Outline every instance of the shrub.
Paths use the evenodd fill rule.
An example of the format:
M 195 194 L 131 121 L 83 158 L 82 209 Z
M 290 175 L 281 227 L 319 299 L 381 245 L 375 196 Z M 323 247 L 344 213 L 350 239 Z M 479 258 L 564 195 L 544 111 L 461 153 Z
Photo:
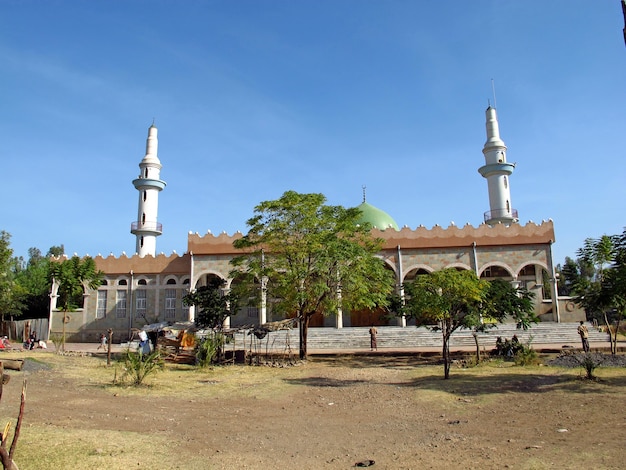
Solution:
M 59 333 L 54 333 L 50 335 L 50 342 L 51 340 L 55 347 L 55 353 L 59 355 L 62 351 L 63 347 L 65 343 L 65 339 L 63 335 Z
M 126 351 L 120 361 L 124 372 L 123 375 L 122 380 L 126 380 L 128 379 L 133 386 L 137 386 L 141 385 L 146 377 L 157 372 L 158 370 L 162 369 L 164 363 L 160 351 L 156 350 L 148 354 L 143 354 L 127 350 Z
M 540 362 L 537 352 L 533 349 L 529 345 L 521 345 L 521 348 L 517 352 L 514 357 L 515 364 L 519 366 L 523 366 L 536 365 Z
M 585 370 L 586 374 L 585 378 L 589 380 L 593 380 L 596 378 L 593 374 L 594 370 L 604 361 L 604 357 L 602 355 L 594 354 L 587 352 L 583 354 L 574 354 L 573 357 L 581 366 Z
M 533 337 L 531 335 L 526 343 L 527 344 L 518 343 L 517 348 L 514 355 L 514 360 L 516 365 L 521 366 L 538 365 L 540 362 L 537 352 L 531 347 Z
M 224 336 L 219 333 L 215 333 L 215 334 L 207 336 L 196 342 L 195 355 L 196 353 L 196 363 L 201 367 L 207 367 L 215 361 L 224 344 Z

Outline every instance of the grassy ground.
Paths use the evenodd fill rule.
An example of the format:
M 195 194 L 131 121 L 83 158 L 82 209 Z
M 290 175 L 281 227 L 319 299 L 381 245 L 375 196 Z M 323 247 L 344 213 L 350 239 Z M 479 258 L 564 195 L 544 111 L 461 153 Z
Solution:
M 15 459 L 21 469 L 116 469 L 139 468 L 163 469 L 290 468 L 348 468 L 361 461 L 376 460 L 376 468 L 580 468 L 622 468 L 622 449 L 626 431 L 626 421 L 619 412 L 626 389 L 625 368 L 598 368 L 599 381 L 584 381 L 584 370 L 543 366 L 517 367 L 508 362 L 494 361 L 470 368 L 454 367 L 451 380 L 442 380 L 443 366 L 413 357 L 389 357 L 345 356 L 315 359 L 292 368 L 232 366 L 203 369 L 182 365 L 168 365 L 139 388 L 118 385 L 122 370 L 119 364 L 108 368 L 104 359 L 92 357 L 68 357 L 33 351 L 1 355 L 28 359 L 23 372 L 9 372 L 13 378 L 4 388 L 0 409 L 1 425 L 17 416 L 22 378 L 27 379 L 26 413 Z

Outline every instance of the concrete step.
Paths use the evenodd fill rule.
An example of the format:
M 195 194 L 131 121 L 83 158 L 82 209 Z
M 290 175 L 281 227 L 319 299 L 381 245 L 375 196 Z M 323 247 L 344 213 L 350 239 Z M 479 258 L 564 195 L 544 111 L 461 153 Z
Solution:
M 477 333 L 480 347 L 486 349 L 494 349 L 497 336 L 508 339 L 516 335 L 521 343 L 530 345 L 551 344 L 575 345 L 580 344 L 580 338 L 577 332 L 578 323 L 564 323 L 560 324 L 540 323 L 527 330 L 518 330 L 514 324 L 502 324 L 483 333 Z M 379 349 L 392 349 L 433 348 L 442 346 L 441 332 L 424 327 L 406 326 L 408 327 L 378 326 L 377 344 Z M 370 343 L 369 327 L 349 327 L 338 329 L 337 328 L 308 328 L 308 349 L 369 349 Z M 260 350 L 276 352 L 285 350 L 289 347 L 294 350 L 298 350 L 299 334 L 297 329 L 271 332 L 264 338 L 253 343 Z M 450 347 L 472 347 L 476 344 L 471 330 L 456 330 L 451 337 Z M 591 342 L 609 342 L 609 335 L 589 326 L 589 340 Z M 235 337 L 235 343 L 249 349 L 253 336 L 239 332 Z

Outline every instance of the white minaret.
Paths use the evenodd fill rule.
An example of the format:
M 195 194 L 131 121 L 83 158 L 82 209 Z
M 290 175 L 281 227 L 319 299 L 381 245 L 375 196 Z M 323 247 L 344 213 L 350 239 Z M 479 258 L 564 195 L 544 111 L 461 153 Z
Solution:
M 136 235 L 136 252 L 141 257 L 148 255 L 156 256 L 156 237 L 162 234 L 162 225 L 157 222 L 159 192 L 165 188 L 166 183 L 160 179 L 160 171 L 162 166 L 157 155 L 158 148 L 157 129 L 153 123 L 149 128 L 146 146 L 146 153 L 139 165 L 141 174 L 132 183 L 139 192 L 138 212 L 137 221 L 131 224 L 131 233 Z
M 500 138 L 496 110 L 490 106 L 486 109 L 486 122 L 487 140 L 483 149 L 486 164 L 478 170 L 481 175 L 488 180 L 490 210 L 484 214 L 484 222 L 490 225 L 500 223 L 509 224 L 519 222 L 517 210 L 513 209 L 511 204 L 509 176 L 514 172 L 515 164 L 507 163 L 506 158 L 506 152 L 507 148 Z

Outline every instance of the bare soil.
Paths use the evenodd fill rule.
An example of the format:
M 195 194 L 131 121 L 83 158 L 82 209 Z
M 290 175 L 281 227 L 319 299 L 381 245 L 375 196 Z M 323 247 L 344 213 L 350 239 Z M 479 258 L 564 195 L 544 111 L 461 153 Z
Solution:
M 368 464 L 375 469 L 559 469 L 576 468 L 615 469 L 624 467 L 623 447 L 626 437 L 626 415 L 623 411 L 626 371 L 623 367 L 598 368 L 596 381 L 583 380 L 583 369 L 548 366 L 520 367 L 498 361 L 472 368 L 453 367 L 450 380 L 443 380 L 443 367 L 414 356 L 342 356 L 315 359 L 293 367 L 229 366 L 202 371 L 177 365 L 149 380 L 149 386 L 137 389 L 110 385 L 114 372 L 98 358 L 56 358 L 48 352 L 27 361 L 24 373 L 28 383 L 26 411 L 16 459 L 21 469 L 50 468 L 311 469 L 345 469 Z M 14 373 L 11 382 L 3 388 L 0 417 L 15 417 L 22 373 Z M 74 462 L 47 451 L 64 445 L 68 454 L 79 453 Z

